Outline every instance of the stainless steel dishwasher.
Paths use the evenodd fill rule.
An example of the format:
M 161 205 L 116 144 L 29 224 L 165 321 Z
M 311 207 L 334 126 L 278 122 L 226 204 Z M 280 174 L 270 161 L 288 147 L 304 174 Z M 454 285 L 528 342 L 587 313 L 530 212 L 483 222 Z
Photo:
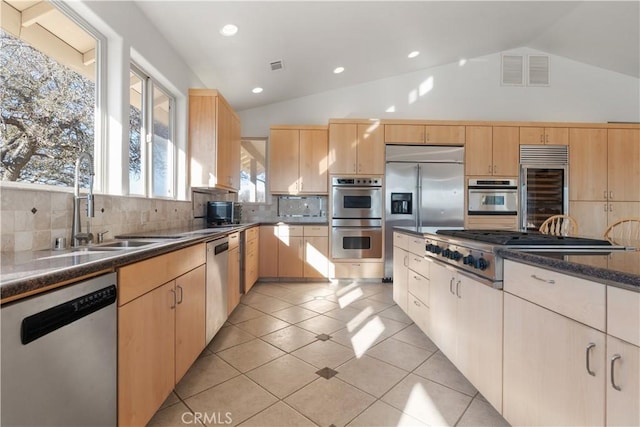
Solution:
M 229 240 L 226 236 L 207 243 L 206 282 L 206 342 L 209 343 L 227 319 L 227 302 L 228 296 L 227 287 L 229 244 Z
M 110 273 L 5 305 L 0 309 L 1 323 L 1 426 L 117 426 L 117 336 L 116 273 Z

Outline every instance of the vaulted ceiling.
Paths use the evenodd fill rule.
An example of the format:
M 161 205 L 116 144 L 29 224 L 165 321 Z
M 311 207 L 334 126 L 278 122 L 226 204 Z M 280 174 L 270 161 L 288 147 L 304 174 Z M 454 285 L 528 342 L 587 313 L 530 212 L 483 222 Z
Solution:
M 219 89 L 237 111 L 432 67 L 492 53 L 527 47 L 631 76 L 640 78 L 640 1 L 578 1 L 500 1 L 494 2 L 472 1 L 313 1 L 161 1 L 145 0 L 136 2 L 207 87 Z M 234 37 L 223 36 L 218 30 L 230 22 L 240 29 Z M 284 69 L 271 71 L 270 62 L 283 60 Z M 406 56 L 413 51 L 420 51 L 419 55 L 411 60 Z M 263 93 L 252 94 L 253 87 L 263 87 Z M 346 68 L 340 75 L 332 72 L 339 66 Z

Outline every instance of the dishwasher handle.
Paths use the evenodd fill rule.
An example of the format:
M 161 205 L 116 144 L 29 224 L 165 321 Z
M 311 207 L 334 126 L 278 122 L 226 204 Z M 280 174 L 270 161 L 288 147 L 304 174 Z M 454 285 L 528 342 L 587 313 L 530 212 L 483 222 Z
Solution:
M 21 327 L 21 343 L 25 345 L 80 319 L 114 303 L 117 297 L 116 285 L 111 285 L 106 287 L 73 299 L 35 314 L 26 317 L 22 320 Z
M 214 255 L 217 255 L 221 253 L 229 250 L 229 245 L 228 241 L 226 242 L 225 242 L 215 246 L 214 251 Z

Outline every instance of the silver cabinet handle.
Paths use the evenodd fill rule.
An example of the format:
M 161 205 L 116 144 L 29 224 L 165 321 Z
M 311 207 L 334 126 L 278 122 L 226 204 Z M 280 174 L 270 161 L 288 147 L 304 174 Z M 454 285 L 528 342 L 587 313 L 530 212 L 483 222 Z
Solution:
M 546 143 L 549 143 L 549 136 L 547 133 L 546 138 Z
M 492 171 L 492 165 L 489 164 L 488 167 L 488 173 L 491 173 Z
M 176 293 L 174 289 L 170 289 L 170 291 L 173 295 L 173 303 L 170 307 L 170 309 L 175 309 L 176 305 Z
M 415 275 L 413 276 L 415 280 L 420 281 L 421 280 L 419 276 Z
M 606 201 L 607 198 L 607 190 L 604 190 L 604 196 L 603 196 Z
M 421 307 L 420 303 L 418 301 L 414 300 L 413 299 L 414 304 L 419 307 Z
M 406 254 L 403 259 L 403 265 L 404 267 L 408 267 L 408 257 Z
M 619 391 L 623 390 L 619 386 L 615 384 L 614 367 L 615 361 L 619 359 L 621 359 L 621 355 L 617 354 L 615 354 L 611 359 L 610 371 L 611 383 L 612 387 L 616 390 Z
M 613 195 L 613 191 L 609 191 L 609 199 L 612 200 L 613 200 L 614 196 Z
M 551 284 L 555 284 L 555 280 L 551 279 L 547 280 L 548 279 L 541 278 L 537 276 L 534 274 L 532 274 L 531 277 L 536 280 Z
M 495 164 L 493 167 L 493 172 L 496 173 L 497 173 L 497 167 Z
M 178 299 L 177 304 L 181 304 L 183 301 L 183 289 L 182 287 L 178 285 L 177 288 L 178 288 L 180 292 L 179 293 L 179 301 Z
M 461 296 L 459 292 L 460 285 L 461 281 L 459 279 L 456 284 L 456 294 L 458 298 L 461 298 Z
M 604 206 L 604 211 L 607 212 L 607 203 L 605 203 Z
M 453 294 L 454 294 L 453 287 L 454 277 L 452 277 L 450 281 L 450 293 Z
M 590 357 L 591 349 L 595 348 L 597 344 L 593 343 L 589 343 L 587 347 L 586 348 L 586 369 L 589 375 L 594 376 L 595 376 L 595 372 L 590 369 Z
M 541 134 L 540 137 L 540 142 L 543 143 L 544 143 L 544 134 Z
M 609 212 L 613 212 L 613 204 L 609 204 Z

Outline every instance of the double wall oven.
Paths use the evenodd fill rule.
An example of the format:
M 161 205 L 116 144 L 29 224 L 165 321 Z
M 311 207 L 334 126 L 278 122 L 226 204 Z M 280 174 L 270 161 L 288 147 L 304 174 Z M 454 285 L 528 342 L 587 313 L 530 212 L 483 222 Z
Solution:
M 351 259 L 382 258 L 383 235 L 382 224 L 383 194 L 381 177 L 332 177 L 332 222 L 331 226 L 332 238 L 331 255 L 333 259 Z

